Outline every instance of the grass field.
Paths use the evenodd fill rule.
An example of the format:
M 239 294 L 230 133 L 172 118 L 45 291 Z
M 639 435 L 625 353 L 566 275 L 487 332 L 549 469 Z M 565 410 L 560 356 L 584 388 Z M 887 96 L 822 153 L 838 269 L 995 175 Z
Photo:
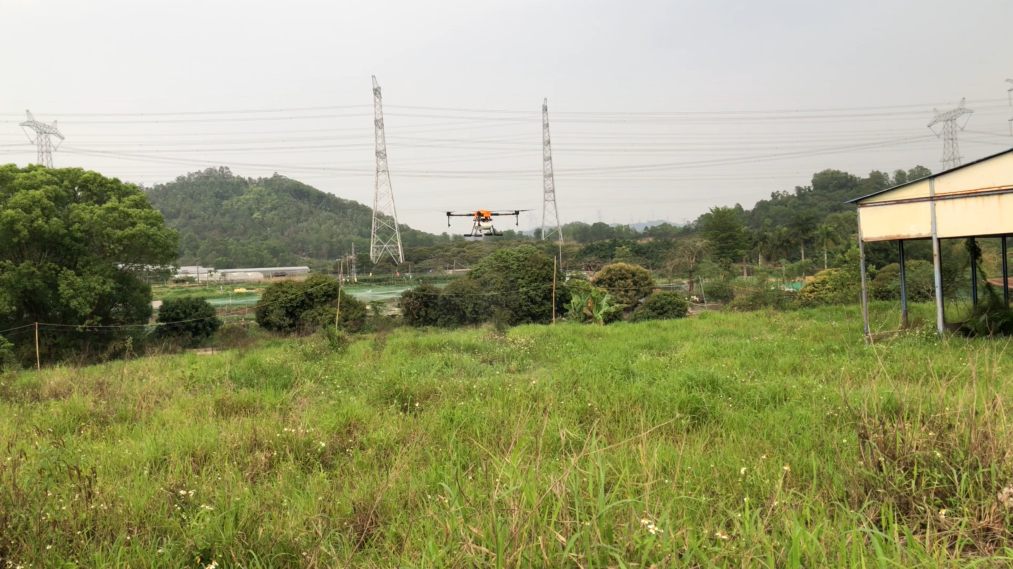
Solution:
M 405 329 L 359 339 L 337 354 L 320 338 L 277 340 L 212 356 L 165 356 L 79 369 L 57 368 L 5 377 L 0 385 L 0 567 L 427 567 L 1009 567 L 1013 487 L 1007 401 L 1013 369 L 1008 341 L 937 339 L 930 333 L 912 332 L 869 347 L 862 342 L 858 309 L 851 307 L 780 313 L 708 313 L 682 321 L 600 326 L 518 326 L 500 337 L 490 328 L 437 333 Z M 872 305 L 879 326 L 896 319 L 892 306 Z M 914 313 L 930 321 L 931 307 L 917 306 Z

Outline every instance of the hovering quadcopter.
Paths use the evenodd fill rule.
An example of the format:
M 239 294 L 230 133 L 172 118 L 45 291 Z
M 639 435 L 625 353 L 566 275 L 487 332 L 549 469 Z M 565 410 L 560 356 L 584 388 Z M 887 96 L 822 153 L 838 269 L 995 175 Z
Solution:
M 446 212 L 448 224 L 450 228 L 450 217 L 472 217 L 474 221 L 472 229 L 470 233 L 464 234 L 465 237 L 503 236 L 503 233 L 497 231 L 493 225 L 493 217 L 498 216 L 515 216 L 515 225 L 519 225 L 519 215 L 521 211 L 529 211 L 527 210 L 497 211 L 480 210 L 469 213 L 462 213 Z

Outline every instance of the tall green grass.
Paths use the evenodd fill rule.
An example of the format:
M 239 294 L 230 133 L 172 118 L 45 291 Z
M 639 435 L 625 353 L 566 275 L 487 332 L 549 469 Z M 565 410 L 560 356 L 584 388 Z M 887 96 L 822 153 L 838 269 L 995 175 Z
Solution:
M 263 567 L 926 567 L 1009 566 L 1010 508 L 997 496 L 1012 483 L 1007 401 L 1013 369 L 1007 341 L 936 339 L 930 330 L 909 332 L 867 347 L 857 308 L 828 308 L 787 313 L 708 313 L 686 320 L 607 326 L 526 326 L 499 335 L 489 328 L 444 332 L 402 329 L 361 339 L 337 353 L 322 339 L 278 340 L 220 354 L 159 357 L 79 369 L 59 368 L 4 377 L 0 386 L 0 567 Z M 892 306 L 872 305 L 877 328 L 897 319 Z M 931 307 L 917 306 L 914 315 L 931 321 Z

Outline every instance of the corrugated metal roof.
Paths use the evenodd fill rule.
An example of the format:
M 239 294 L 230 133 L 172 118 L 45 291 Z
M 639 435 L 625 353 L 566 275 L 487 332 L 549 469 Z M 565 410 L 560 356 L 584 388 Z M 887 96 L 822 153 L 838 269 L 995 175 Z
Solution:
M 888 188 L 860 197 L 845 201 L 844 203 L 849 204 L 856 203 L 862 200 L 914 184 L 923 180 L 940 176 L 947 173 L 972 166 L 979 163 L 1013 152 L 1013 148 L 995 154 L 981 158 L 977 160 L 934 174 L 921 178 L 916 179 L 899 185 Z

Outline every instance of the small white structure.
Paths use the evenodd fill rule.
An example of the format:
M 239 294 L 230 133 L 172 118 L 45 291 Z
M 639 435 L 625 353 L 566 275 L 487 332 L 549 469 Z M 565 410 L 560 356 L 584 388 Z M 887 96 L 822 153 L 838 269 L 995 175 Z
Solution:
M 222 269 L 217 271 L 218 278 L 225 282 L 248 282 L 272 278 L 287 277 L 310 274 L 310 268 L 306 266 L 296 266 L 294 267 L 241 268 L 231 269 Z
M 177 279 L 193 278 L 199 282 L 205 282 L 214 277 L 215 271 L 214 267 L 192 266 L 181 266 L 173 277 Z

